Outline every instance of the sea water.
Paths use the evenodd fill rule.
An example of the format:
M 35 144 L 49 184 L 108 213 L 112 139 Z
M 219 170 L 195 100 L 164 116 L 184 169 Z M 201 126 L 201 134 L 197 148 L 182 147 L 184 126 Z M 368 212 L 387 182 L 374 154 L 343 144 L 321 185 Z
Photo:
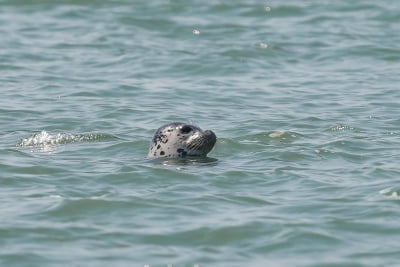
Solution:
M 400 260 L 400 117 L 400 5 L 395 1 L 284 1 L 170 0 L 104 1 L 0 0 L 0 266 L 338 266 L 397 266 Z M 214 131 L 218 138 L 216 146 L 207 159 L 167 160 L 150 160 L 146 158 L 151 139 L 157 127 L 176 120 Z

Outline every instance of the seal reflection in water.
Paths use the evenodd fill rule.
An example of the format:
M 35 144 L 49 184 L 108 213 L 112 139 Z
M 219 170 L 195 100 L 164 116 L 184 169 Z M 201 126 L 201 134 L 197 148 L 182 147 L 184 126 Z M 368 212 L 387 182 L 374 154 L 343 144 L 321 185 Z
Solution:
M 213 131 L 207 130 L 204 131 L 198 127 L 183 123 L 176 122 L 174 123 L 166 124 L 157 130 L 152 140 L 148 155 L 149 158 L 160 158 L 164 157 L 169 158 L 192 157 L 192 156 L 205 157 L 213 148 L 216 142 L 216 136 Z

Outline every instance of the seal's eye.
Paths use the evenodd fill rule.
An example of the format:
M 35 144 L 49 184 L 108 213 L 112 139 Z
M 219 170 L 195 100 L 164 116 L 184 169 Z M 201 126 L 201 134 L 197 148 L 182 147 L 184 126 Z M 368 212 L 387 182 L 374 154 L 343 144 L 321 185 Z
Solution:
M 185 134 L 190 132 L 194 129 L 193 128 L 187 125 L 183 126 L 181 129 L 181 133 Z

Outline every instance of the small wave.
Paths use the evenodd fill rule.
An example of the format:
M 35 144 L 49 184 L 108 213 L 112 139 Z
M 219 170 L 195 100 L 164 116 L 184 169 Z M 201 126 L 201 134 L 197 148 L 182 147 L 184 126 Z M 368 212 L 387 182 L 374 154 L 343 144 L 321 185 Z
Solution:
M 380 194 L 385 196 L 389 198 L 395 199 L 399 199 L 400 197 L 400 190 L 399 190 L 392 188 L 386 188 L 379 191 Z
M 246 136 L 241 136 L 239 142 L 242 143 L 259 143 L 279 141 L 288 141 L 293 140 L 302 135 L 299 134 L 294 132 L 277 130 L 275 131 L 274 131 L 263 133 Z
M 275 131 L 268 134 L 268 136 L 272 138 L 277 138 L 284 137 L 282 136 L 286 133 L 283 131 Z
M 179 158 L 159 159 L 155 159 L 151 160 L 154 162 L 159 162 L 163 164 L 161 165 L 168 166 L 188 166 L 192 165 L 205 166 L 215 166 L 219 160 L 214 158 L 208 157 L 201 158 L 191 157 L 193 158 L 189 157 L 187 158 Z M 181 170 L 181 167 L 176 169 Z
M 24 147 L 32 147 L 62 144 L 77 142 L 88 141 L 99 141 L 110 136 L 98 134 L 91 134 L 83 135 L 79 134 L 59 133 L 53 135 L 48 133 L 47 131 L 40 131 L 42 132 L 36 133 L 29 137 L 21 139 L 17 144 L 17 146 Z

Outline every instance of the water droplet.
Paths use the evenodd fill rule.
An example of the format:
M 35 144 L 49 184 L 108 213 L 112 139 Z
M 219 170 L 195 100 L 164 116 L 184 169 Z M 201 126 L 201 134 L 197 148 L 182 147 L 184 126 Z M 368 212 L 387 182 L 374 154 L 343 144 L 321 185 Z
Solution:
M 263 9 L 267 12 L 270 12 L 271 11 L 271 7 L 267 6 Z
M 193 29 L 192 33 L 195 35 L 199 35 L 200 33 L 201 32 L 197 29 Z
M 260 48 L 264 49 L 268 48 L 268 44 L 263 42 L 259 44 L 260 46 Z

